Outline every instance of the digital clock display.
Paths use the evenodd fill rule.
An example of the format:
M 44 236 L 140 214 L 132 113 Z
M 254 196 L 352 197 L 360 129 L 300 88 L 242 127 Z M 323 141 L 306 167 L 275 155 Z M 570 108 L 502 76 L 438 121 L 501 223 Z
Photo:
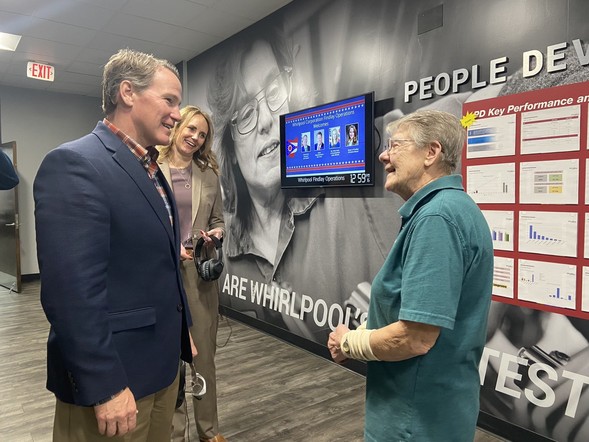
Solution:
M 372 184 L 371 175 L 370 173 L 358 173 L 356 174 L 351 174 L 350 177 L 350 184 Z

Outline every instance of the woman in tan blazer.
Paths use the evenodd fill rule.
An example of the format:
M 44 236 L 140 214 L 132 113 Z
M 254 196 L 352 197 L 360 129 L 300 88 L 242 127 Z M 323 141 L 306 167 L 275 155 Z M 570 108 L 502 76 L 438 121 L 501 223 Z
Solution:
M 172 131 L 170 145 L 160 148 L 158 163 L 173 191 L 178 208 L 182 241 L 181 253 L 183 282 L 193 320 L 193 324 L 190 330 L 198 351 L 193 361 L 193 381 L 197 383 L 194 370 L 204 377 L 206 384 L 206 393 L 199 399 L 193 399 L 194 415 L 200 440 L 221 442 L 225 440 L 220 434 L 218 428 L 215 363 L 216 339 L 218 325 L 219 293 L 218 280 L 206 281 L 197 273 L 192 250 L 198 238 L 203 237 L 209 246 L 204 248 L 206 253 L 214 254 L 211 237 L 222 239 L 225 231 L 225 226 L 222 213 L 222 202 L 219 181 L 219 168 L 212 150 L 213 129 L 211 117 L 195 106 L 187 106 L 181 110 L 182 119 Z M 185 400 L 178 410 L 174 419 L 174 441 L 184 441 L 187 413 Z

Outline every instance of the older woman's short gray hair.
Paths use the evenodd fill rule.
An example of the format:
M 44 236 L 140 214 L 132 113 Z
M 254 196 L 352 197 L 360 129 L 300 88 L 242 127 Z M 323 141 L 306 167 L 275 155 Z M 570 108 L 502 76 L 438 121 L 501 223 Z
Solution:
M 442 163 L 446 172 L 450 174 L 454 172 L 459 162 L 466 135 L 466 131 L 462 126 L 458 118 L 450 113 L 436 110 L 418 110 L 399 119 L 388 124 L 386 130 L 388 136 L 392 136 L 398 129 L 403 128 L 414 141 L 418 147 L 423 148 L 433 141 L 439 142 L 442 147 Z
M 113 113 L 117 107 L 118 93 L 121 82 L 128 79 L 138 91 L 141 91 L 149 87 L 156 72 L 162 67 L 170 70 L 180 79 L 178 70 L 173 64 L 166 60 L 156 58 L 152 55 L 133 50 L 127 48 L 119 50 L 116 54 L 112 55 L 104 68 L 102 84 L 102 109 L 106 116 Z

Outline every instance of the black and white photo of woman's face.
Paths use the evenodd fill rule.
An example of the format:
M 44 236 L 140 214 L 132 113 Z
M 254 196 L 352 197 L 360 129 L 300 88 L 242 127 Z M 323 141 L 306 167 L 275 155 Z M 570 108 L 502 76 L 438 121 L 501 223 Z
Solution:
M 244 135 L 234 132 L 235 154 L 237 162 L 248 187 L 252 190 L 266 191 L 280 187 L 280 139 L 279 114 L 288 112 L 288 102 L 284 103 L 278 110 L 272 112 L 268 106 L 264 90 L 281 73 L 271 47 L 266 41 L 256 41 L 248 52 L 244 53 L 241 64 L 241 70 L 246 91 L 246 97 L 239 102 L 244 103 L 253 98 L 257 98 L 258 117 L 256 127 L 250 132 Z

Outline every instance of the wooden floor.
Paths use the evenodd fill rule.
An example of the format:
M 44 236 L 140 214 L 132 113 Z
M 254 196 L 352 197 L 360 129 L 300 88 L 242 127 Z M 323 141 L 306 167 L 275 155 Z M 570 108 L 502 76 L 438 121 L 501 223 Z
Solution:
M 230 442 L 274 441 L 278 442 L 299 441 L 329 442 L 342 441 L 361 441 L 363 432 L 364 378 L 342 367 L 232 320 L 222 319 L 218 339 L 219 348 L 217 353 L 220 430 Z M 24 283 L 23 292 L 19 294 L 0 288 L 0 442 L 50 442 L 54 404 L 53 396 L 45 390 L 45 347 L 48 325 L 39 303 L 39 283 Z M 482 431 L 477 431 L 475 442 L 496 442 L 502 440 Z M 198 438 L 191 418 L 191 441 L 196 442 Z

